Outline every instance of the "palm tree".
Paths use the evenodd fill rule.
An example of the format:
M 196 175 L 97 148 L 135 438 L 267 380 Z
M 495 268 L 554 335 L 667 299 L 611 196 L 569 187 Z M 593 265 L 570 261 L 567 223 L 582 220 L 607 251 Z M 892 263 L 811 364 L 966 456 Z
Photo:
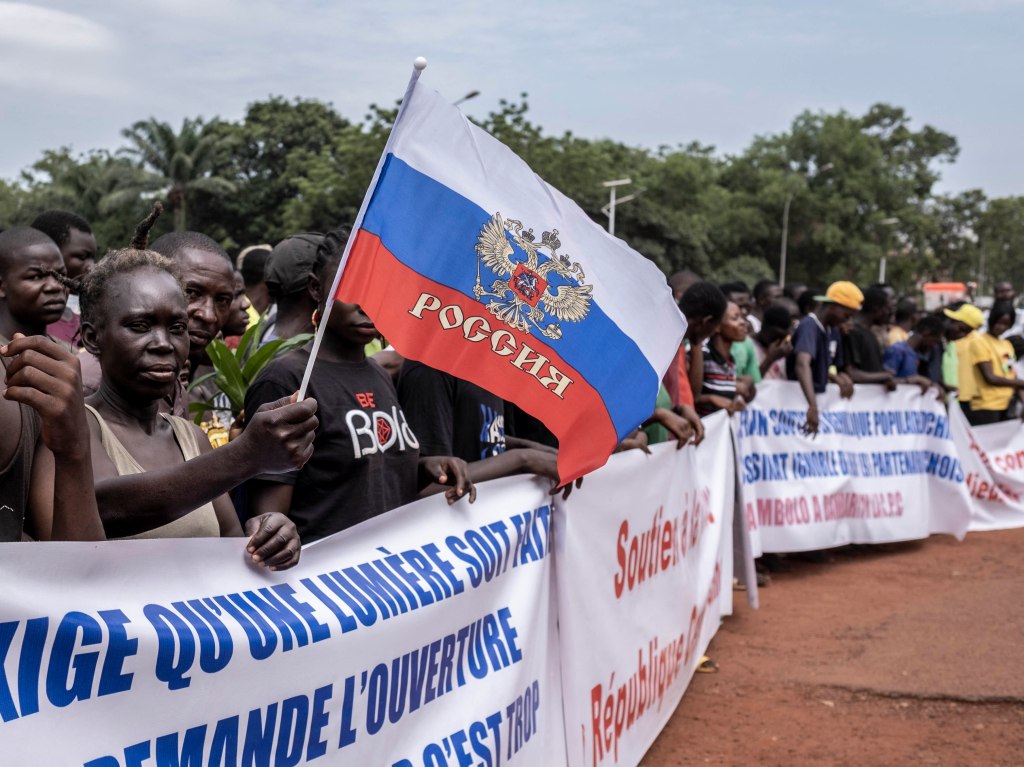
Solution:
M 200 191 L 219 196 L 235 192 L 235 183 L 211 173 L 214 163 L 231 141 L 220 128 L 222 124 L 216 119 L 206 123 L 200 118 L 184 118 L 180 133 L 176 133 L 168 123 L 151 118 L 136 123 L 121 133 L 131 144 L 122 151 L 138 160 L 142 165 L 156 173 L 156 181 L 166 192 L 168 205 L 172 210 L 175 229 L 180 232 L 186 228 L 187 216 L 187 200 L 190 193 Z M 134 190 L 124 189 L 123 194 Z M 136 194 L 145 190 L 135 189 Z

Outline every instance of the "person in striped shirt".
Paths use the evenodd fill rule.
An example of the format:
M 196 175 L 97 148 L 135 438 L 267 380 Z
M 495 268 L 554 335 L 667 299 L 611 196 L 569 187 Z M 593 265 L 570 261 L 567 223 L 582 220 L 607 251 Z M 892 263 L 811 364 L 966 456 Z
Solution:
M 733 343 L 745 341 L 747 334 L 747 324 L 741 309 L 736 303 L 730 301 L 718 329 L 705 343 L 703 349 L 703 375 L 699 393 L 695 399 L 698 412 L 702 417 L 725 408 L 730 414 L 744 409 L 747 401 L 753 398 L 754 383 L 747 378 L 737 381 L 736 364 L 731 352 Z

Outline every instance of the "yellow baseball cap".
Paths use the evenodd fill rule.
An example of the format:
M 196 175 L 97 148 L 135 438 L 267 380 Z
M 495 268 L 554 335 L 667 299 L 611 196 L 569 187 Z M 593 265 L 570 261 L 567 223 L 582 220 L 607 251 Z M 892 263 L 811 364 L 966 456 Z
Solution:
M 973 329 L 979 329 L 984 323 L 984 316 L 981 310 L 973 305 L 965 303 L 959 309 L 953 310 L 947 308 L 943 310 L 944 315 L 948 318 L 962 322 Z
M 824 296 L 815 296 L 815 300 L 821 302 L 828 302 L 835 303 L 850 309 L 857 310 L 861 310 L 864 297 L 862 292 L 854 283 L 847 281 L 838 281 L 831 284 L 827 290 Z

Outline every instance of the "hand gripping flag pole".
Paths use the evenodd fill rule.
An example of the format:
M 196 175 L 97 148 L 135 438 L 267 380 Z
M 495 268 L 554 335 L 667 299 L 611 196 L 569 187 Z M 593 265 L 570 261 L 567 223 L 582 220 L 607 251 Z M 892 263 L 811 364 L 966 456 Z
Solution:
M 427 59 L 421 56 L 414 60 L 412 73 L 404 96 L 390 134 L 382 152 L 370 184 L 363 200 L 352 228 L 353 236 L 361 226 L 367 207 L 375 189 L 384 163 L 396 134 L 394 128 L 399 124 L 413 90 L 422 72 L 427 67 Z M 324 313 L 317 328 L 309 360 L 305 369 L 299 390 L 297 400 L 302 401 L 305 396 L 322 339 L 334 301 L 355 237 L 348 239 L 326 303 Z

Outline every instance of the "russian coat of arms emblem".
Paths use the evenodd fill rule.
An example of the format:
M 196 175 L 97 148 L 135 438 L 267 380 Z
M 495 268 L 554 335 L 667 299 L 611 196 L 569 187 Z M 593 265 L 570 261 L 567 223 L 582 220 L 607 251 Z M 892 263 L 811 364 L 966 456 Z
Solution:
M 480 230 L 475 248 L 477 256 L 477 278 L 472 292 L 493 316 L 510 326 L 525 332 L 535 329 L 548 338 L 555 340 L 562 338 L 562 322 L 581 322 L 589 314 L 593 286 L 584 284 L 585 274 L 579 263 L 558 252 L 561 246 L 557 229 L 543 232 L 538 243 L 532 229 L 524 230 L 521 222 L 513 219 L 504 220 L 497 211 Z M 481 266 L 486 267 L 496 276 L 487 290 L 482 283 Z

